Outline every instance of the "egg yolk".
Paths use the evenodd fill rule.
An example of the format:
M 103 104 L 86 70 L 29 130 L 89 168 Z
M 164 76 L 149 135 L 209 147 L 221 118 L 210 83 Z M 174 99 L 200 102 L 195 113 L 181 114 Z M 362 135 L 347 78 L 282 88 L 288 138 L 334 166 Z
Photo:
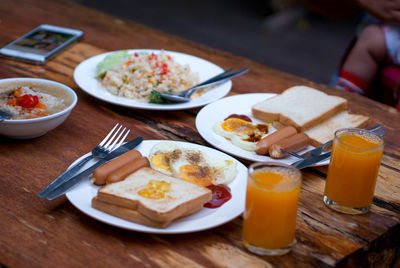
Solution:
M 146 198 L 154 199 L 158 199 L 165 198 L 166 194 L 166 193 L 171 191 L 171 183 L 169 182 L 164 181 L 150 180 L 147 185 L 143 189 L 138 192 L 139 195 Z
M 171 168 L 168 162 L 168 160 L 167 153 L 161 153 L 159 154 L 154 155 L 151 157 L 151 161 L 153 165 L 153 166 L 159 169 L 169 172 L 171 172 Z
M 203 186 L 205 187 L 210 185 L 213 184 L 213 177 L 211 173 L 209 168 L 196 165 L 184 165 L 179 168 L 179 175 L 181 179 L 198 185 Z
M 248 135 L 252 135 L 256 129 L 256 126 L 244 120 L 237 118 L 227 118 L 221 125 L 222 129 L 229 132 L 234 132 L 243 134 Z

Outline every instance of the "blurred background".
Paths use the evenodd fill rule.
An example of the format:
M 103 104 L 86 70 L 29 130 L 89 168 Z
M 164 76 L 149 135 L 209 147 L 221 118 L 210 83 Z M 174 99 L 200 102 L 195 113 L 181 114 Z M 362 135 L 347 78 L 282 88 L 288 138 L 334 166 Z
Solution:
M 294 0 L 178 0 L 148 0 L 144 1 L 130 0 L 93 1 L 89 0 L 74 0 L 74 1 L 89 7 L 98 9 L 109 14 L 143 24 L 159 30 L 238 55 L 246 57 L 271 67 L 303 77 L 319 83 L 330 84 L 333 75 L 337 69 L 341 58 L 346 48 L 354 35 L 357 18 L 353 17 L 344 19 L 332 19 L 312 11 L 298 1 Z

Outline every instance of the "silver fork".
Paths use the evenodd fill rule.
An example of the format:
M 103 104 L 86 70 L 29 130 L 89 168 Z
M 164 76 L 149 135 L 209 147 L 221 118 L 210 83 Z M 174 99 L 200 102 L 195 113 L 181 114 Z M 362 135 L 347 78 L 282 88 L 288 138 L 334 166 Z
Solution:
M 78 172 L 88 161 L 94 158 L 104 158 L 113 150 L 117 148 L 124 142 L 130 131 L 131 130 L 126 131 L 126 127 L 121 131 L 122 126 L 121 124 L 117 130 L 118 122 L 113 128 L 101 142 L 94 148 L 92 150 L 90 155 L 82 159 L 77 163 L 69 169 L 63 173 L 41 191 L 38 195 L 40 197 L 45 197 L 58 182 L 66 178 L 64 177 L 72 176 Z
M 120 146 L 125 140 L 128 135 L 130 131 L 128 129 L 124 136 L 120 139 L 126 130 L 126 126 L 120 133 L 122 126 L 121 124 L 117 130 L 116 130 L 114 134 L 113 135 L 114 130 L 119 126 L 118 122 L 114 127 L 108 134 L 92 151 L 92 157 L 101 158 L 105 158 L 109 152 Z M 116 138 L 115 138 L 118 133 L 119 133 L 118 137 Z M 112 135 L 110 139 L 108 138 Z
M 232 73 L 233 69 L 232 67 L 231 69 L 230 69 L 211 78 L 199 84 L 179 93 L 178 95 L 164 93 L 153 90 L 154 91 L 162 98 L 171 102 L 180 103 L 191 101 L 191 95 L 193 95 L 198 89 L 213 85 L 219 84 L 227 81 L 234 77 L 238 76 L 250 70 L 247 68 L 240 70 L 236 72 Z

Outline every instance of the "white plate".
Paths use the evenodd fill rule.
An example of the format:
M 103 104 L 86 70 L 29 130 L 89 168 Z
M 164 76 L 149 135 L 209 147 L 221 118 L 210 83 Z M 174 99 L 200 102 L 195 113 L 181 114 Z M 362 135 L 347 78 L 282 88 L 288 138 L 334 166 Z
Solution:
M 160 104 L 144 103 L 131 99 L 114 95 L 107 91 L 95 77 L 96 66 L 100 62 L 109 54 L 113 52 L 106 53 L 94 56 L 80 63 L 74 70 L 74 79 L 81 89 L 94 97 L 109 103 L 127 107 L 151 110 L 177 110 L 188 109 L 202 106 L 219 99 L 225 96 L 231 90 L 232 84 L 230 80 L 211 89 L 203 95 L 187 103 L 169 104 Z M 206 60 L 194 56 L 172 51 L 164 51 L 173 57 L 176 62 L 182 65 L 188 64 L 192 72 L 198 73 L 200 81 L 204 81 L 211 77 L 216 75 L 224 71 L 222 68 Z M 128 50 L 129 55 L 136 52 L 146 52 L 158 54 L 161 50 L 146 50 L 138 49 L 136 50 Z
M 256 103 L 276 95 L 271 93 L 252 93 L 250 94 L 243 94 L 227 97 L 210 104 L 202 108 L 196 116 L 196 127 L 201 136 L 207 141 L 215 147 L 232 155 L 252 161 L 263 162 L 270 161 L 291 164 L 299 160 L 299 159 L 292 156 L 277 160 L 278 159 L 273 159 L 267 156 L 259 155 L 254 152 L 244 150 L 234 145 L 228 140 L 214 132 L 212 128 L 214 123 L 218 121 L 223 121 L 228 116 L 232 114 L 242 114 L 251 118 L 254 123 L 266 123 L 252 117 L 251 108 Z M 317 166 L 329 164 L 329 159 L 316 164 Z M 313 146 L 308 146 L 308 148 L 301 152 L 298 152 L 301 154 L 314 148 Z M 276 129 L 271 128 L 273 132 Z
M 237 174 L 233 182 L 228 185 L 231 190 L 232 198 L 220 207 L 215 209 L 204 208 L 200 211 L 196 213 L 173 222 L 171 225 L 164 229 L 154 228 L 134 223 L 111 215 L 91 207 L 91 199 L 96 196 L 97 192 L 100 187 L 90 183 L 88 178 L 83 180 L 76 186 L 66 193 L 68 200 L 78 209 L 87 215 L 105 223 L 126 229 L 131 230 L 148 233 L 163 234 L 168 234 L 189 233 L 209 229 L 223 224 L 237 217 L 244 211 L 247 176 L 247 168 L 237 160 L 226 154 L 211 148 L 191 143 L 182 143 L 186 146 L 202 150 L 213 157 L 217 157 L 221 159 L 232 160 L 237 163 Z M 159 140 L 145 140 L 136 149 L 140 151 L 142 155 L 147 156 L 154 145 L 160 142 L 166 142 Z M 71 166 L 82 158 L 88 155 L 88 153 L 74 162 Z M 84 168 L 93 164 L 92 161 L 83 167 Z

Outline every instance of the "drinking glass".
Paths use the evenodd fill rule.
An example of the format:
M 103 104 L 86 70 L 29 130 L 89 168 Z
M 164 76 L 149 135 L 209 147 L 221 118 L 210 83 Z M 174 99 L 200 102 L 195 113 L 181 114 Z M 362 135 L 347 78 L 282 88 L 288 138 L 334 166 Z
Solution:
M 254 163 L 249 167 L 246 200 L 243 222 L 243 234 L 244 246 L 251 252 L 262 255 L 281 255 L 289 252 L 292 246 L 295 242 L 295 231 L 297 210 L 301 184 L 301 172 L 292 166 L 278 163 L 267 162 L 265 163 Z
M 383 152 L 384 143 L 382 138 L 373 132 L 367 130 L 357 129 L 341 129 L 336 131 L 332 149 L 332 154 L 325 187 L 325 191 L 323 200 L 326 205 L 332 209 L 347 214 L 361 214 L 369 211 L 373 198 L 378 173 Z

